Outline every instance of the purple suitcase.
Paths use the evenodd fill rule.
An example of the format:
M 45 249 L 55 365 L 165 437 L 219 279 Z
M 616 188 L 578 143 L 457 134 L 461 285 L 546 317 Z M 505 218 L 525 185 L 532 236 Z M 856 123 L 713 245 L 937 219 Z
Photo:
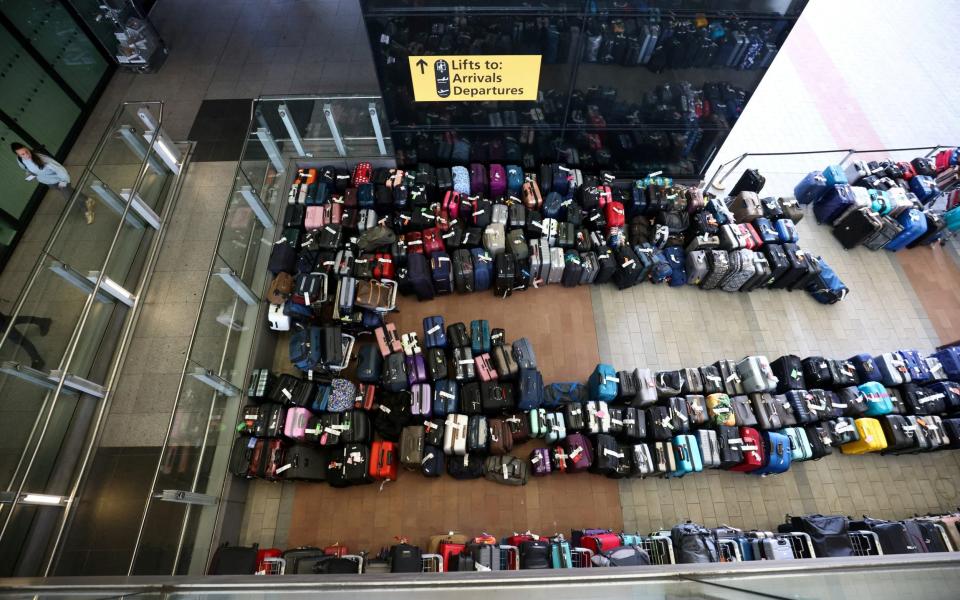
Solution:
M 411 384 L 411 415 L 428 418 L 432 415 L 432 401 L 431 388 L 428 383 Z
M 550 457 L 550 450 L 547 448 L 537 448 L 531 451 L 530 460 L 532 467 L 532 474 L 535 476 L 542 476 L 549 475 L 552 471 Z
M 487 180 L 487 171 L 483 164 L 473 163 L 470 166 L 470 183 L 471 191 L 474 196 L 485 197 L 487 196 L 488 189 Z
M 405 364 L 407 373 L 408 383 L 411 387 L 415 384 L 429 381 L 427 373 L 425 360 L 422 353 L 418 352 L 414 354 L 405 356 Z
M 489 184 L 490 196 L 493 198 L 498 198 L 503 196 L 506 194 L 507 182 L 506 172 L 501 164 L 491 164 L 489 168 Z
M 579 433 L 575 433 L 568 436 L 562 440 L 562 445 L 567 458 L 567 472 L 573 472 L 586 471 L 593 463 L 593 451 L 591 443 L 587 437 Z

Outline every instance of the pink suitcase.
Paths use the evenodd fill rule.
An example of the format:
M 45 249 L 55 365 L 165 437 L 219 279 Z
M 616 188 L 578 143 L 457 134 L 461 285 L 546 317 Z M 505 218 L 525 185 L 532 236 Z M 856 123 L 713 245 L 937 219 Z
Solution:
M 497 373 L 492 364 L 489 353 L 483 353 L 474 358 L 477 376 L 484 382 L 495 380 L 498 378 Z
M 381 353 L 384 358 L 395 352 L 403 352 L 403 348 L 400 337 L 397 331 L 396 325 L 392 323 L 387 323 L 383 326 L 375 329 L 375 336 Z
M 308 409 L 301 407 L 292 407 L 287 410 L 284 428 L 284 436 L 292 440 L 303 441 L 307 437 L 305 432 L 309 420 L 312 414 Z

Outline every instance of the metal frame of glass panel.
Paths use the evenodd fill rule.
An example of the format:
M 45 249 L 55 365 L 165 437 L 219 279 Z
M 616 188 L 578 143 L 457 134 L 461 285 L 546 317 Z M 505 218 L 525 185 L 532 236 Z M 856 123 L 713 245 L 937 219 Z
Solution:
M 0 391 L 11 385 L 28 384 L 42 390 L 43 398 L 0 503 L 0 547 L 12 548 L 13 537 L 30 530 L 37 523 L 24 507 L 36 505 L 61 507 L 49 539 L 27 533 L 20 552 L 39 551 L 40 572 L 48 573 L 55 558 L 55 550 L 71 515 L 123 362 L 142 305 L 140 301 L 148 285 L 183 177 L 169 169 L 155 171 L 162 137 L 163 103 L 125 103 L 120 106 L 78 182 L 74 196 L 66 206 L 17 301 L 9 323 L 0 337 L 0 353 L 7 359 L 0 370 Z M 59 315 L 74 324 L 59 343 L 54 339 L 49 371 L 20 364 L 21 348 L 10 335 L 18 316 L 42 311 L 51 301 L 50 285 L 73 294 L 73 312 L 61 311 Z M 109 194 L 116 206 L 100 205 L 118 212 L 101 211 L 98 226 L 107 230 L 92 230 L 80 219 L 75 208 L 94 182 Z M 126 143 L 118 130 L 135 130 L 146 139 L 142 156 Z M 189 162 L 190 144 L 177 144 L 173 152 L 180 155 L 181 166 Z M 157 223 L 132 221 L 129 217 L 147 211 L 157 216 Z M 145 108 L 156 115 L 156 127 L 148 127 L 139 115 Z M 123 190 L 114 190 L 108 180 L 130 186 Z M 71 267 L 64 259 L 68 259 L 80 267 Z

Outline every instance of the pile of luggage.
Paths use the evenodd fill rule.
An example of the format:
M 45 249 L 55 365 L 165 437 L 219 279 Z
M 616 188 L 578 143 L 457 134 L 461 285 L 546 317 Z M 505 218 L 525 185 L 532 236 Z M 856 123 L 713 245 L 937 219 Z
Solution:
M 759 198 L 760 185 L 739 184 L 729 206 L 721 199 L 705 197 L 698 188 L 678 185 L 668 178 L 618 179 L 611 174 L 587 175 L 559 164 L 545 165 L 535 174 L 514 165 L 478 164 L 437 169 L 422 163 L 414 173 L 395 169 L 372 169 L 369 163 L 359 163 L 351 173 L 332 167 L 301 169 L 290 190 L 282 235 L 270 255 L 269 268 L 276 276 L 270 287 L 271 323 L 278 330 L 289 329 L 291 318 L 311 319 L 316 305 L 334 297 L 339 318 L 362 320 L 364 313 L 383 313 L 394 309 L 397 292 L 427 301 L 438 295 L 492 290 L 499 297 L 550 284 L 568 286 L 613 283 L 623 290 L 645 281 L 673 286 L 693 285 L 732 292 L 762 288 L 807 289 L 822 303 L 841 300 L 848 291 L 822 259 L 798 247 L 795 223 L 803 214 L 793 199 Z
M 957 186 L 960 181 L 960 149 L 940 150 L 933 158 L 916 158 L 909 162 L 879 161 L 854 161 L 845 167 L 832 165 L 823 170 L 809 173 L 795 188 L 794 193 L 800 204 L 811 204 L 818 223 L 831 225 L 835 236 L 847 250 L 861 245 L 872 250 L 886 249 L 891 251 L 931 244 L 941 239 L 947 230 L 955 230 L 960 227 L 949 227 L 948 219 L 941 208 L 934 207 L 942 193 L 948 193 L 946 208 L 951 210 L 959 199 Z
M 960 549 L 960 518 L 956 514 L 919 517 L 897 521 L 814 514 L 786 518 L 776 531 L 744 530 L 723 525 L 711 529 L 690 521 L 645 535 L 601 529 L 572 530 L 569 540 L 564 535 L 542 536 L 529 532 L 512 534 L 499 539 L 486 533 L 473 537 L 454 532 L 432 536 L 424 549 L 403 538 L 372 556 L 366 552 L 351 554 L 345 545 L 338 543 L 325 547 L 301 547 L 290 549 L 223 546 L 216 551 L 207 572 L 212 575 L 267 574 L 314 574 L 455 572 L 613 567 L 802 559 L 897 554 L 948 552 Z
M 763 475 L 785 472 L 793 462 L 821 458 L 837 447 L 843 454 L 918 452 L 960 447 L 960 419 L 942 418 L 960 412 L 960 349 L 953 346 L 927 357 L 912 349 L 872 356 L 863 354 L 844 360 L 786 355 L 771 362 L 764 356 L 749 356 L 739 361 L 721 360 L 707 366 L 655 372 L 645 369 L 616 371 L 611 365 L 598 365 L 587 382 L 544 383 L 532 345 L 524 337 L 510 343 L 503 329 L 492 329 L 486 320 L 448 324 L 439 316 L 425 318 L 422 332 L 399 333 L 392 322 L 376 327 L 372 341 L 358 344 L 355 381 L 314 362 L 297 362 L 308 378 L 257 370 L 253 375 L 230 467 L 235 476 L 319 481 L 342 486 L 397 479 L 402 468 L 435 478 L 445 472 L 457 479 L 485 478 L 506 485 L 525 485 L 530 477 L 587 471 L 611 477 L 681 476 L 713 467 Z M 291 338 L 291 358 L 311 357 L 314 344 L 321 346 L 327 367 L 352 353 L 336 343 L 344 336 L 339 325 L 309 326 Z M 539 443 L 515 457 L 514 449 L 532 439 Z

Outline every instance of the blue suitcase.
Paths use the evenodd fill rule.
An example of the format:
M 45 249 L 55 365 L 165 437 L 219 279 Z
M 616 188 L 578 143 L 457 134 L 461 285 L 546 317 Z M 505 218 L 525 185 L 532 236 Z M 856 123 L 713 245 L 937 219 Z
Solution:
M 538 409 L 543 405 L 543 379 L 541 373 L 535 369 L 521 368 L 519 374 L 519 399 L 517 405 L 518 410 L 527 411 Z
M 673 444 L 676 461 L 676 470 L 667 474 L 671 477 L 681 477 L 689 473 L 698 472 L 703 471 L 702 458 L 695 435 L 675 435 L 673 439 Z
M 954 413 L 960 410 L 960 384 L 949 381 L 939 381 L 926 386 L 927 390 L 934 394 L 939 394 L 943 395 L 945 408 L 945 412 L 950 413 Z M 960 440 L 953 441 L 960 443 Z
M 454 285 L 452 270 L 452 264 L 449 256 L 446 252 L 438 251 L 431 254 L 430 260 L 433 285 L 436 294 L 443 295 L 453 293 Z
M 960 346 L 947 347 L 931 355 L 939 360 L 948 378 L 955 381 L 960 380 Z
M 807 284 L 806 289 L 816 300 L 822 304 L 834 304 L 843 300 L 850 291 L 822 257 L 816 259 L 820 271 Z
M 802 181 L 795 186 L 794 191 L 794 195 L 800 205 L 805 205 L 813 203 L 820 199 L 829 187 L 827 181 L 822 172 L 818 171 L 814 171 L 807 174 Z
M 789 437 L 781 433 L 765 431 L 761 433 L 764 446 L 764 458 L 765 464 L 757 470 L 751 471 L 755 474 L 760 475 L 777 474 L 786 472 L 790 466 L 792 458 L 792 452 Z
M 490 331 L 489 322 L 486 320 L 473 320 L 470 325 L 471 333 L 471 350 L 475 356 L 490 352 L 491 348 Z
M 922 385 L 931 381 L 932 377 L 928 367 L 921 354 L 917 350 L 907 349 L 898 351 L 905 362 L 911 377 L 911 382 Z
M 884 386 L 880 383 L 871 381 L 857 386 L 867 406 L 863 416 L 874 417 L 893 413 L 893 405 L 888 392 Z
M 436 381 L 433 385 L 432 412 L 434 416 L 441 417 L 458 412 L 458 402 L 459 398 L 458 389 L 458 385 L 455 380 L 444 379 Z
M 760 217 L 754 220 L 753 225 L 757 231 L 763 243 L 778 243 L 780 240 L 778 230 L 769 219 Z M 779 223 L 780 219 L 776 222 Z
M 776 230 L 779 241 L 783 243 L 797 243 L 799 238 L 798 232 L 794 221 L 790 219 L 779 219 L 776 223 Z
M 474 284 L 474 291 L 485 291 L 490 289 L 492 283 L 493 271 L 493 258 L 484 248 L 472 248 L 470 251 L 473 258 Z
M 550 218 L 557 219 L 563 206 L 564 198 L 560 193 L 554 192 L 550 192 L 544 199 L 542 211 L 545 218 Z
M 445 348 L 447 344 L 446 332 L 444 320 L 442 316 L 430 316 L 423 319 L 424 339 L 425 348 L 431 348 L 436 347 L 441 348 Z
M 314 326 L 296 331 L 291 335 L 289 343 L 289 356 L 292 363 L 299 369 L 303 371 L 307 371 L 313 369 L 320 361 L 320 354 L 323 347 L 321 339 L 321 328 Z
M 844 213 L 847 209 L 855 204 L 855 198 L 854 193 L 849 185 L 835 185 L 826 192 L 814 205 L 814 215 L 818 223 L 822 224 L 824 223 L 831 224 Z
M 921 175 L 917 175 L 909 180 L 910 189 L 918 198 L 921 202 L 925 204 L 939 195 L 940 191 L 935 182 L 933 177 Z
M 873 358 L 870 354 L 858 354 L 848 360 L 853 363 L 861 380 L 865 382 L 871 381 L 876 382 L 881 382 L 883 377 Z
M 672 271 L 669 277 L 669 285 L 672 287 L 679 287 L 687 284 L 686 267 L 686 256 L 682 247 L 676 246 L 672 246 L 665 249 L 663 253 Z
M 659 284 L 669 280 L 673 270 L 666 257 L 664 251 L 658 250 L 653 254 L 653 259 L 649 272 L 650 281 L 655 284 Z
M 521 193 L 523 181 L 523 170 L 518 165 L 506 165 L 507 183 L 507 188 L 508 194 L 519 197 Z
M 845 185 L 849 183 L 844 168 L 837 165 L 830 165 L 821 173 L 825 179 L 827 186 Z
M 404 285 L 400 288 L 416 295 L 419 301 L 432 300 L 435 293 L 429 263 L 425 255 L 416 253 L 408 254 L 406 273 L 400 277 L 405 280 Z
M 618 397 L 618 383 L 616 371 L 612 366 L 600 363 L 596 367 L 588 381 L 588 389 L 591 401 L 599 401 L 612 402 Z
M 926 233 L 927 227 L 927 221 L 923 214 L 917 209 L 910 209 L 898 215 L 897 220 L 904 228 L 903 231 L 887 243 L 884 248 L 890 251 L 897 251 L 902 249 L 919 237 Z

